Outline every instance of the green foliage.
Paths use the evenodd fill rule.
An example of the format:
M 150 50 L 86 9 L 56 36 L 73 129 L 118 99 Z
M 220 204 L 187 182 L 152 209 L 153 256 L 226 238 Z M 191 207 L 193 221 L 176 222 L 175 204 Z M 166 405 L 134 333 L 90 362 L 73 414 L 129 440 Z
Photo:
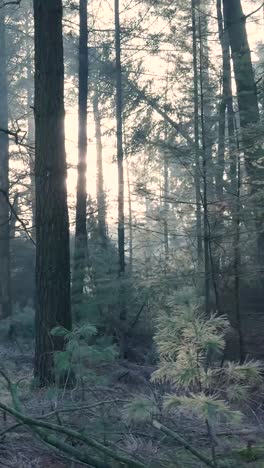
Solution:
M 203 419 L 213 424 L 218 421 L 222 421 L 224 419 L 227 421 L 236 422 L 240 420 L 241 414 L 237 411 L 232 411 L 228 406 L 226 401 L 218 399 L 216 395 L 207 395 L 204 393 L 192 394 L 192 393 L 187 396 L 168 395 L 165 399 L 164 404 L 165 408 L 169 409 L 173 409 L 178 406 L 180 406 L 184 408 L 188 411 L 199 416 L 203 416 Z
M 66 342 L 64 351 L 59 351 L 54 353 L 55 372 L 58 378 L 67 375 L 74 375 L 75 379 L 79 382 L 91 381 L 100 379 L 98 378 L 96 370 L 97 366 L 108 362 L 112 362 L 116 357 L 116 349 L 112 344 L 106 343 L 102 340 L 96 340 L 97 329 L 92 325 L 88 324 L 84 324 L 74 328 L 72 332 L 70 332 L 61 327 L 57 327 L 52 330 L 52 334 L 55 336 L 64 337 Z
M 189 294 L 184 301 L 182 293 L 177 304 L 172 314 L 170 307 L 165 311 L 160 314 L 157 323 L 157 332 L 155 338 L 159 353 L 160 361 L 159 369 L 153 375 L 153 380 L 168 381 L 175 386 L 187 388 L 192 387 L 196 388 L 202 384 L 207 386 L 212 376 L 209 371 L 208 366 L 209 357 L 214 353 L 220 353 L 223 349 L 225 345 L 224 336 L 224 331 L 228 325 L 227 320 L 223 317 L 219 317 L 214 315 L 207 319 L 203 316 L 198 306 L 191 303 Z
M 128 420 L 138 422 L 144 422 L 152 419 L 157 413 L 157 406 L 155 401 L 151 398 L 147 398 L 143 396 L 143 397 L 135 398 L 124 407 L 124 414 Z
M 242 364 L 228 362 L 224 367 L 220 366 L 219 354 L 225 348 L 225 332 L 228 328 L 228 322 L 225 317 L 219 317 L 215 315 L 206 318 L 199 307 L 193 299 L 194 295 L 189 290 L 186 297 L 182 292 L 179 298 L 174 297 L 174 307 L 170 304 L 160 315 L 157 321 L 157 330 L 155 338 L 159 354 L 159 366 L 152 376 L 152 382 L 168 382 L 178 392 L 167 396 L 164 400 L 164 406 L 166 410 L 174 410 L 180 407 L 186 411 L 200 417 L 211 427 L 219 421 L 237 422 L 243 415 L 231 406 L 235 403 L 241 403 L 249 399 L 253 389 L 262 382 L 261 370 L 262 366 L 257 362 L 249 361 Z

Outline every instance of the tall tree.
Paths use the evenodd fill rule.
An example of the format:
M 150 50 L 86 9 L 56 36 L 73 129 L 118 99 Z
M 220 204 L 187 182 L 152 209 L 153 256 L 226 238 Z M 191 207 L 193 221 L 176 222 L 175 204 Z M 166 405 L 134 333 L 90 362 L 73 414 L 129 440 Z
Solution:
M 34 152 L 35 132 L 35 125 L 33 111 L 34 98 L 33 83 L 33 74 L 32 51 L 32 46 L 33 38 L 31 37 L 30 24 L 27 17 L 25 28 L 26 36 L 26 42 L 27 52 L 28 52 L 26 65 L 27 71 L 26 92 L 27 90 L 27 133 L 28 151 L 29 159 L 30 181 L 31 202 L 32 208 L 32 237 L 35 241 L 36 235 L 36 212 L 35 175 L 35 156 Z
M 120 19 L 120 9 L 119 0 L 115 0 L 115 48 L 116 60 L 115 64 L 116 78 L 116 125 L 117 147 L 118 182 L 118 243 L 119 265 L 120 289 L 119 291 L 120 309 L 120 353 L 122 357 L 126 357 L 126 350 L 127 346 L 126 341 L 126 311 L 125 294 L 123 282 L 125 271 L 125 227 L 124 204 L 124 161 L 123 138 L 123 113 L 122 78 L 121 53 L 121 42 Z
M 246 27 L 246 17 L 243 12 L 240 0 L 223 0 L 225 24 L 228 31 L 234 68 L 241 129 L 242 133 L 243 150 L 245 155 L 246 168 L 250 180 L 252 199 L 254 202 L 254 215 L 256 219 L 258 250 L 258 254 L 259 262 L 262 268 L 264 264 L 264 235 L 262 209 L 263 201 L 260 201 L 259 196 L 263 186 L 263 173 L 262 162 L 263 151 L 261 147 L 262 130 L 259 127 L 260 118 L 257 93 L 251 56 Z
M 53 363 L 53 352 L 64 348 L 64 340 L 60 337 L 52 337 L 51 330 L 58 325 L 67 329 L 71 329 L 70 266 L 69 241 L 69 226 L 66 183 L 67 172 L 65 148 L 64 117 L 64 74 L 62 24 L 62 17 L 63 9 L 61 0 L 34 0 L 35 48 L 35 102 L 36 148 L 35 167 L 36 181 L 36 329 L 35 374 L 42 386 L 54 380 Z
M 122 87 L 122 78 L 121 55 L 120 21 L 119 4 L 119 0 L 115 0 L 115 41 L 116 63 L 116 112 L 117 134 L 117 152 L 118 174 L 118 240 L 119 262 L 119 270 L 121 275 L 125 273 L 125 249 L 124 245 L 125 241 L 124 212 L 124 171 L 123 162 L 124 158 L 123 143 L 123 116 Z
M 101 127 L 101 116 L 99 106 L 98 91 L 96 87 L 93 98 L 93 110 L 95 126 L 96 151 L 97 159 L 96 164 L 97 168 L 96 181 L 96 194 L 97 198 L 98 218 L 98 228 L 100 241 L 105 245 L 106 237 L 107 233 L 106 224 L 106 204 L 104 188 L 103 160 L 102 130 Z
M 8 96 L 7 73 L 6 44 L 5 7 L 1 7 L 0 10 L 0 92 L 0 319 L 10 315 L 12 307 L 11 302 L 10 271 L 10 250 L 9 239 L 10 235 L 9 228 L 9 206 L 8 202 L 9 198 L 9 145 L 8 134 L 2 130 L 8 131 Z
M 218 193 L 218 199 L 221 200 L 223 196 L 223 179 L 225 168 L 225 140 L 226 118 L 227 115 L 229 162 L 230 169 L 229 171 L 231 192 L 235 195 L 236 191 L 236 149 L 235 130 L 232 87 L 231 62 L 230 48 L 228 30 L 225 26 L 222 10 L 222 0 L 217 0 L 217 7 L 218 29 L 219 37 L 222 53 L 222 67 L 223 71 L 222 84 L 222 96 L 219 109 L 219 132 L 218 155 L 218 169 L 216 177 L 216 186 Z
M 198 66 L 197 41 L 197 32 L 196 9 L 196 0 L 192 0 L 192 42 L 193 64 L 193 76 L 194 88 L 193 92 L 194 94 L 193 98 L 194 106 L 194 128 L 195 150 L 195 185 L 196 207 L 196 225 L 197 247 L 197 251 L 198 271 L 201 272 L 202 270 L 203 253 L 202 236 L 202 217 L 201 208 L 202 204 L 201 191 L 201 169 L 200 162 L 199 127 L 199 89 Z
M 79 86 L 78 109 L 79 120 L 78 143 L 78 169 L 77 192 L 76 217 L 75 243 L 74 264 L 73 287 L 73 293 L 74 301 L 78 302 L 82 300 L 85 276 L 85 270 L 87 263 L 88 246 L 87 241 L 87 182 L 86 178 L 87 166 L 87 110 L 88 88 L 88 14 L 87 9 L 88 7 L 87 0 L 80 0 L 79 15 L 80 28 L 79 39 Z

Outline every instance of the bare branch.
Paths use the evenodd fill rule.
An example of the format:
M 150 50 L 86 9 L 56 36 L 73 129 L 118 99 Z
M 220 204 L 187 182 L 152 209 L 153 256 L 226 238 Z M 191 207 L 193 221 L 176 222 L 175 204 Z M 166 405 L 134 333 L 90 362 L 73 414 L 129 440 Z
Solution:
M 11 211 L 11 212 L 16 218 L 23 228 L 27 235 L 30 241 L 35 245 L 37 245 L 36 244 L 29 231 L 24 221 L 19 217 L 14 208 L 12 204 L 13 203 L 10 203 L 8 195 L 6 191 L 2 189 L 0 189 L 0 193 L 3 195 L 7 202 Z
M 247 19 L 255 14 L 263 8 L 264 8 L 264 2 L 262 2 L 262 4 L 256 9 L 249 14 L 245 16 L 246 21 Z
M 20 6 L 21 2 L 21 0 L 12 0 L 4 2 L 1 6 L 0 4 L 0 8 L 2 8 L 9 5 L 15 5 Z
M 31 150 L 34 150 L 35 148 L 34 146 L 23 143 L 23 140 L 25 136 L 25 132 L 21 139 L 19 139 L 19 133 L 22 131 L 19 127 L 18 129 L 13 131 L 8 129 L 0 128 L 0 132 L 1 132 L 10 136 L 13 137 L 16 145 L 22 146 Z

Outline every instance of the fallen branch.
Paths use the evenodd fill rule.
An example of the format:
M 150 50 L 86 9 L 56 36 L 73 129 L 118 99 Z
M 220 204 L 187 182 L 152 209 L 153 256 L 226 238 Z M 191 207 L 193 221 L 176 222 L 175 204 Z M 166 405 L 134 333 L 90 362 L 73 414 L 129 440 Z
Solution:
M 193 455 L 208 466 L 214 468 L 215 468 L 215 464 L 208 458 L 202 454 L 193 447 L 184 439 L 179 435 L 165 426 L 160 423 L 156 420 L 155 419 L 152 423 L 154 427 L 175 440 Z
M 59 425 L 31 418 L 22 414 L 21 412 L 9 407 L 6 405 L 0 402 L 0 407 L 3 411 L 21 421 L 32 429 L 33 427 L 36 432 L 45 442 L 58 447 L 58 442 L 64 446 L 65 444 L 56 438 L 53 439 L 50 435 L 43 431 L 40 431 L 39 428 L 46 429 L 69 436 L 70 437 L 76 439 L 112 458 L 132 468 L 145 468 L 145 465 L 139 462 L 132 460 L 124 455 L 120 454 L 87 436 L 78 432 Z M 77 453 L 81 456 L 80 460 L 85 462 L 87 455 L 81 453 L 77 449 Z M 99 463 L 91 465 L 97 467 L 102 467 L 106 468 L 106 465 L 98 464 Z

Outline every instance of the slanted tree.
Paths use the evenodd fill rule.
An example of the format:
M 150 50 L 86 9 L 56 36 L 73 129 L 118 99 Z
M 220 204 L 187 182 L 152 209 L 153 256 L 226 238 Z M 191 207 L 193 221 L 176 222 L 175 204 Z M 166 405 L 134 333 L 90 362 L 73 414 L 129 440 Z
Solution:
M 64 74 L 62 24 L 62 17 L 63 9 L 61 0 L 34 0 L 35 48 L 35 108 L 36 142 L 35 172 L 36 180 L 36 329 L 35 374 L 42 386 L 54 381 L 53 360 L 53 352 L 64 348 L 64 339 L 60 337 L 52 337 L 51 330 L 56 326 L 62 326 L 70 331 L 72 323 L 71 314 L 69 238 L 69 226 L 66 183 L 67 170 L 66 163 L 64 123 Z
M 8 96 L 7 73 L 6 48 L 6 36 L 5 13 L 5 9 L 3 6 L 0 10 L 0 73 L 0 117 L 0 319 L 10 315 L 12 307 L 11 302 L 10 273 L 10 250 L 9 239 L 10 235 L 9 228 L 9 218 L 10 212 L 8 200 L 9 200 L 9 138 L 6 132 L 8 129 Z

